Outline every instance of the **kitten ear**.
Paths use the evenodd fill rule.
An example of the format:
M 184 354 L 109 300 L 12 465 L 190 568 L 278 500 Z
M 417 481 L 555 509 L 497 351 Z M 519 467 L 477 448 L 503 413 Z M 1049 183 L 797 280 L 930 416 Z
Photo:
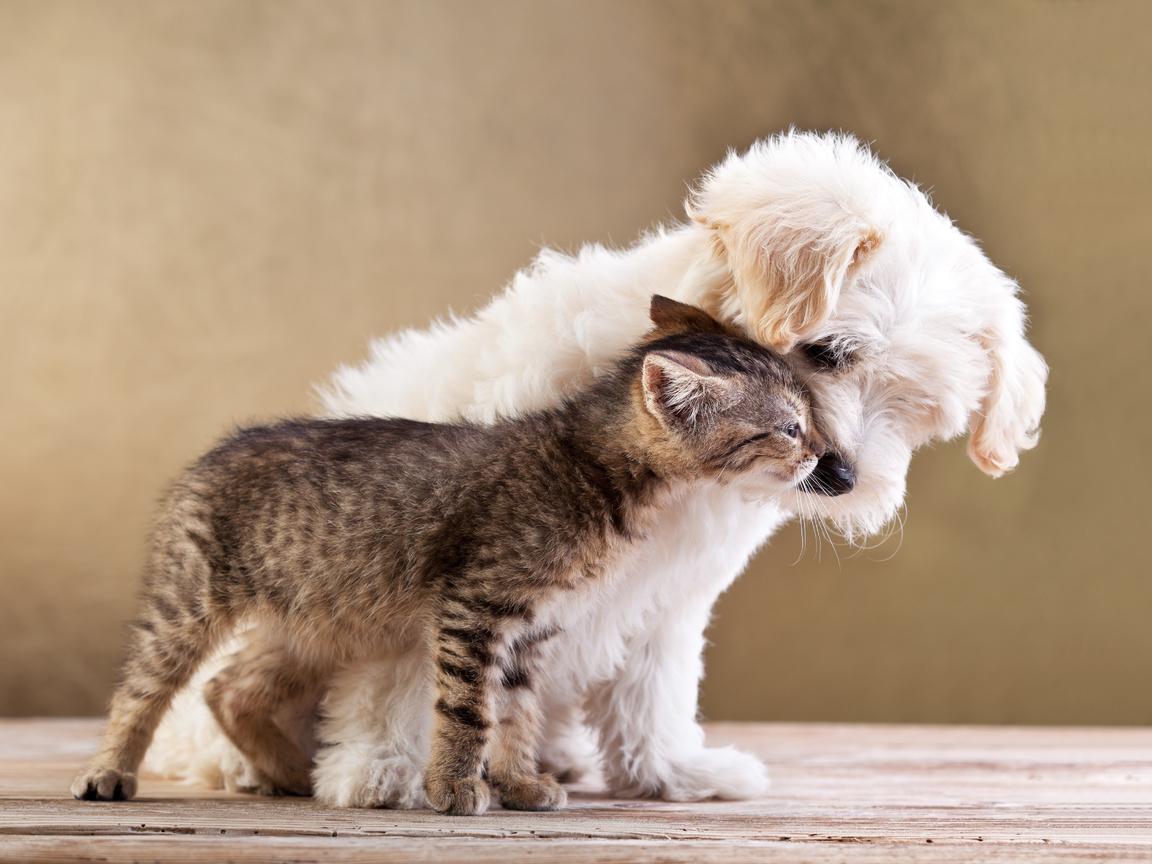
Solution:
M 725 379 L 716 376 L 700 358 L 680 351 L 651 351 L 644 358 L 642 379 L 646 404 L 650 412 L 665 426 L 672 422 L 693 425 L 698 417 L 727 393 L 730 385 Z
M 675 333 L 687 331 L 698 331 L 727 333 L 726 328 L 705 311 L 695 306 L 689 305 L 655 293 L 651 299 L 649 314 L 652 322 L 660 333 Z

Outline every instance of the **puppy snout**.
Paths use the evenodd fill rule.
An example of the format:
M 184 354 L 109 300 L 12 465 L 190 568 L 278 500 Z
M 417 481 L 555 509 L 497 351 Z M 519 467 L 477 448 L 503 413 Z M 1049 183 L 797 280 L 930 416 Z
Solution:
M 806 491 L 818 493 L 831 497 L 851 492 L 856 483 L 856 474 L 852 465 L 836 453 L 826 451 L 821 456 L 814 470 L 803 482 L 800 488 Z

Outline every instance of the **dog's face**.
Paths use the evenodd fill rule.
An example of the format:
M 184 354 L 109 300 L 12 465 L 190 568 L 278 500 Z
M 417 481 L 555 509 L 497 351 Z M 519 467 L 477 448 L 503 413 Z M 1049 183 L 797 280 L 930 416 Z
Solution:
M 851 138 L 791 133 L 758 144 L 746 154 L 731 156 L 709 175 L 689 203 L 690 215 L 710 230 L 714 255 L 729 275 L 714 296 L 712 312 L 744 327 L 760 340 L 782 352 L 811 393 L 818 425 L 828 450 L 806 483 L 796 506 L 803 512 L 824 514 L 849 536 L 877 531 L 893 517 L 903 501 L 907 469 L 913 452 L 928 441 L 952 438 L 969 430 L 969 456 L 988 475 L 999 476 L 1016 465 L 1018 451 L 1035 445 L 1044 404 L 1045 363 L 1025 339 L 1025 315 L 1013 282 L 987 260 L 974 242 L 933 209 L 923 193 L 898 178 Z

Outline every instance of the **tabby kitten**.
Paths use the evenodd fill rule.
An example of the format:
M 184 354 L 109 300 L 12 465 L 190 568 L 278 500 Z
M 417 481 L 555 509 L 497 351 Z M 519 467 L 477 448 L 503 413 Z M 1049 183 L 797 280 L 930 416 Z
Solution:
M 535 761 L 539 721 L 533 678 L 542 645 L 564 625 L 565 613 L 608 589 L 604 572 L 644 532 L 660 504 L 694 484 L 748 482 L 756 488 L 793 486 L 809 474 L 825 450 L 802 389 L 778 357 L 694 308 L 656 295 L 650 307 L 655 329 L 611 370 L 560 407 L 487 426 L 422 423 L 397 419 L 295 420 L 239 431 L 203 457 L 173 486 L 159 515 L 142 592 L 142 612 L 131 628 L 130 650 L 99 751 L 71 788 L 79 799 L 128 799 L 136 792 L 135 772 L 172 697 L 216 644 L 246 620 L 270 621 L 283 635 L 278 651 L 232 665 L 233 673 L 261 677 L 260 697 L 230 700 L 228 683 L 210 682 L 206 695 L 226 733 L 278 790 L 308 792 L 310 761 L 270 719 L 280 701 L 298 697 L 339 664 L 370 656 L 390 644 L 426 639 L 436 676 L 435 722 L 425 779 L 428 801 L 441 813 L 478 814 L 488 807 L 491 783 L 505 808 L 546 810 L 563 807 L 567 795 L 554 778 L 537 772 Z

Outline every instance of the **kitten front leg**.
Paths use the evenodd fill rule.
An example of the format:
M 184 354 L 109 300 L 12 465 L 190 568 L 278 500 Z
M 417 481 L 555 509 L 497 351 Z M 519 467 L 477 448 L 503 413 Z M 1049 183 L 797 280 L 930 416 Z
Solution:
M 490 790 L 481 773 L 488 756 L 491 732 L 495 724 L 492 702 L 498 636 L 486 627 L 440 627 L 436 635 L 432 652 L 435 667 L 436 697 L 430 756 L 424 775 L 428 802 L 435 810 L 452 815 L 478 815 L 486 810 L 490 802 Z
M 552 775 L 538 772 L 536 758 L 542 721 L 535 674 L 539 663 L 539 638 L 528 637 L 516 643 L 503 667 L 500 684 L 501 707 L 498 733 L 492 747 L 488 773 L 505 809 L 539 811 L 563 809 L 567 802 L 567 793 Z

